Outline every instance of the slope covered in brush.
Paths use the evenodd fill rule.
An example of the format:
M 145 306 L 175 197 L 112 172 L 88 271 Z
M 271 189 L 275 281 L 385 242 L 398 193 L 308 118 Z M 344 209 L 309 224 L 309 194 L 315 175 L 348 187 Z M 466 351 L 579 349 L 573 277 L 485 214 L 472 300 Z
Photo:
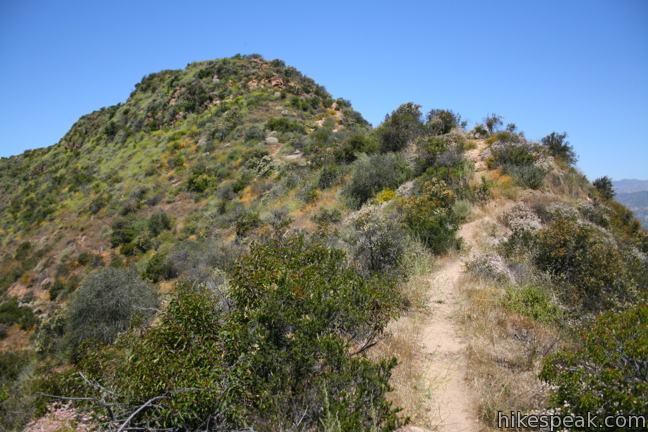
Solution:
M 108 250 L 118 246 L 124 256 L 132 256 L 196 234 L 221 230 L 227 235 L 236 221 L 248 210 L 253 210 L 261 196 L 265 198 L 262 215 L 271 213 L 277 201 L 286 200 L 290 194 L 309 194 L 300 179 L 332 154 L 333 160 L 353 158 L 353 149 L 344 149 L 341 143 L 351 135 L 366 132 L 370 126 L 344 100 L 335 100 L 321 87 L 281 61 L 266 61 L 255 55 L 191 64 L 185 70 L 165 71 L 147 76 L 137 86 L 125 103 L 100 110 L 81 118 L 56 145 L 0 160 L 0 235 L 3 251 L 0 287 L 3 291 L 20 279 L 21 285 L 30 289 L 51 288 L 58 282 L 65 283 L 82 267 L 101 260 L 110 261 Z M 158 213 L 160 225 L 144 233 L 149 217 Z M 292 210 L 302 205 L 292 202 Z
M 469 131 L 456 113 L 437 108 L 424 115 L 415 103 L 402 104 L 374 129 L 344 100 L 334 100 L 323 88 L 280 61 L 267 61 L 257 56 L 238 56 L 227 59 L 195 63 L 180 71 L 165 71 L 143 78 L 126 102 L 82 117 L 55 146 L 0 160 L 0 295 L 0 425 L 6 429 L 40 430 L 42 424 L 55 422 L 60 409 L 93 414 L 91 419 L 57 425 L 74 429 L 92 425 L 103 429 L 182 430 L 255 430 L 392 431 L 418 416 L 429 390 L 398 349 L 384 349 L 388 324 L 403 314 L 423 311 L 435 258 L 454 251 L 454 281 L 463 270 L 483 282 L 497 284 L 486 310 L 473 315 L 470 322 L 501 339 L 489 340 L 489 350 L 509 336 L 527 359 L 501 359 L 500 353 L 473 351 L 489 369 L 473 381 L 502 386 L 488 395 L 516 395 L 500 382 L 497 368 L 518 365 L 506 376 L 537 384 L 544 361 L 544 378 L 560 387 L 550 401 L 546 386 L 533 388 L 531 403 L 520 395 L 513 401 L 523 409 L 546 409 L 562 395 L 587 398 L 602 383 L 594 378 L 577 393 L 569 371 L 589 362 L 586 344 L 580 352 L 572 327 L 584 327 L 602 313 L 611 322 L 638 324 L 633 309 L 646 300 L 648 237 L 629 211 L 613 200 L 610 179 L 588 180 L 573 167 L 576 157 L 564 134 L 552 133 L 536 143 L 494 114 Z M 510 406 L 484 396 L 479 415 L 485 425 L 492 421 L 493 406 L 506 411 Z M 461 228 L 479 221 L 491 222 L 465 239 L 458 238 Z M 57 397 L 77 398 L 73 407 L 51 405 Z M 616 398 L 628 389 L 611 379 Z M 632 348 L 627 354 L 634 360 L 643 354 Z M 632 400 L 645 400 L 635 391 Z

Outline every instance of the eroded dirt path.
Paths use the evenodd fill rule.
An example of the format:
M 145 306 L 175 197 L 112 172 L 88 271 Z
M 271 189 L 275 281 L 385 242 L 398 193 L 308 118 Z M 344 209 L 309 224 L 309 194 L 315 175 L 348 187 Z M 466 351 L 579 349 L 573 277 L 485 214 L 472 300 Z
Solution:
M 465 380 L 466 371 L 465 344 L 455 320 L 460 303 L 458 284 L 465 266 L 457 256 L 444 258 L 439 269 L 430 278 L 430 316 L 422 323 L 421 334 L 422 348 L 425 356 L 424 375 L 432 385 L 432 396 L 430 402 L 431 417 L 437 421 L 436 430 L 442 432 L 470 432 L 479 430 L 473 395 Z
M 433 273 L 429 277 L 429 294 L 427 310 L 421 312 L 422 316 L 419 327 L 418 342 L 422 357 L 420 365 L 423 378 L 427 381 L 430 388 L 430 397 L 424 409 L 429 412 L 430 424 L 414 424 L 405 429 L 410 432 L 421 431 L 456 432 L 479 432 L 480 426 L 477 415 L 477 401 L 466 380 L 467 365 L 466 354 L 466 344 L 461 334 L 461 328 L 457 318 L 461 305 L 462 299 L 459 286 L 465 267 L 461 257 L 457 255 L 451 255 L 442 259 Z M 473 247 L 481 220 L 477 220 L 463 226 L 460 234 L 468 248 Z

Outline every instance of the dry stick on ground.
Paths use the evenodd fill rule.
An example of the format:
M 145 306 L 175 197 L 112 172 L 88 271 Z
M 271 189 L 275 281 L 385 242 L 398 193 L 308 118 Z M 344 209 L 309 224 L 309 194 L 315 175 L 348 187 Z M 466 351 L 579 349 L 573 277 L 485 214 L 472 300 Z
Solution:
M 152 398 L 148 400 L 134 411 L 124 422 L 118 429 L 117 432 L 123 432 L 126 427 L 138 414 L 156 401 L 164 399 L 168 397 L 166 394 L 161 396 L 157 396 Z

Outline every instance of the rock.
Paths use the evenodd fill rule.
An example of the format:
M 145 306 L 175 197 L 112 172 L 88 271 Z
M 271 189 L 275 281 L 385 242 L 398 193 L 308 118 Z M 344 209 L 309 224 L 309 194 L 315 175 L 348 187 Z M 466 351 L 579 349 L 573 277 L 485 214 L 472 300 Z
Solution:
M 265 143 L 269 145 L 274 145 L 279 143 L 279 141 L 277 137 L 271 136 L 269 136 L 265 138 Z
M 411 196 L 413 193 L 414 186 L 414 182 L 415 181 L 411 180 L 406 182 L 399 186 L 399 187 L 396 191 L 396 195 L 401 196 Z

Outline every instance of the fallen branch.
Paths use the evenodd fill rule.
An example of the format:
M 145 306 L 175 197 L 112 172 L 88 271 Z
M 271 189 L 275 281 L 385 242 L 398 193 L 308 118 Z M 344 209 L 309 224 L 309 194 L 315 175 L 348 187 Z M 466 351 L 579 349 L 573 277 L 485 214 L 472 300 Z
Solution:
M 118 429 L 117 432 L 123 432 L 128 425 L 138 414 L 156 401 L 164 399 L 169 396 L 163 395 L 161 396 L 157 396 L 150 399 L 143 404 L 134 411 L 124 422 Z

